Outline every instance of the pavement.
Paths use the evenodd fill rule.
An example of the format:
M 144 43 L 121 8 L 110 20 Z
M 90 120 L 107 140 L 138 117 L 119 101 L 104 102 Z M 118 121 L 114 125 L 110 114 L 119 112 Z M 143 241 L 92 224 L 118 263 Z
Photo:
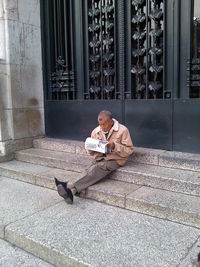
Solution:
M 134 267 L 179 266 L 183 267 L 195 266 L 197 254 L 200 249 L 200 230 L 197 228 L 181 224 L 112 206 L 106 205 L 92 200 L 75 197 L 74 205 L 68 205 L 60 198 L 55 190 L 46 188 L 1 176 L 0 179 L 1 190 L 0 199 L 0 225 L 1 241 L 0 246 L 2 253 L 0 259 L 0 266 L 7 266 L 7 259 L 11 261 L 10 266 L 48 266 L 47 263 L 60 267 L 77 266 L 121 267 L 127 266 Z M 11 252 L 15 254 L 13 259 L 9 256 Z M 30 254 L 34 257 L 32 264 L 31 261 Z M 17 257 L 21 252 L 24 256 Z M 43 263 L 40 259 L 46 262 Z

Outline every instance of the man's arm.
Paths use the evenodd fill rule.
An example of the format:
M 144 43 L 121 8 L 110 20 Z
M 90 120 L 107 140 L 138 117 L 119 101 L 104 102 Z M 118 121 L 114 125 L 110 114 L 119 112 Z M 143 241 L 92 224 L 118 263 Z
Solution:
M 113 145 L 111 141 L 111 145 L 110 143 L 109 146 L 113 151 L 113 153 L 115 153 L 122 157 L 127 157 L 133 153 L 133 144 L 128 129 L 125 129 L 122 135 L 121 143 L 113 142 L 115 144 Z

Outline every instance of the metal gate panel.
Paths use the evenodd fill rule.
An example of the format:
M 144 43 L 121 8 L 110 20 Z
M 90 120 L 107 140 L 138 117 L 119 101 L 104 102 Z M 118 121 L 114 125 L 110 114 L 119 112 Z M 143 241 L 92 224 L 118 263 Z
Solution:
M 198 4 L 198 0 L 129 0 L 125 1 L 111 0 L 48 0 L 41 2 L 44 76 L 45 116 L 46 134 L 49 136 L 82 140 L 87 137 L 97 123 L 96 118 L 99 112 L 103 109 L 111 110 L 117 119 L 129 128 L 135 145 L 173 150 L 200 152 L 198 142 L 200 134 L 199 123 L 200 89 L 200 63 L 199 56 L 200 46 L 195 50 L 190 46 L 199 43 L 198 39 L 200 35 L 199 18 L 193 20 L 193 6 Z
M 122 121 L 122 101 L 115 101 L 115 102 L 107 100 L 92 101 L 88 100 L 84 101 L 76 100 L 78 101 L 48 101 L 46 104 L 45 116 L 46 130 L 46 135 L 50 137 L 63 138 L 73 139 L 80 140 L 85 140 L 91 133 L 91 132 L 97 124 L 97 117 L 99 113 L 102 109 L 110 110 L 115 116 L 116 120 Z
M 189 152 L 194 153 L 200 153 L 200 99 L 190 99 L 186 100 L 175 100 L 174 103 L 174 113 L 173 122 L 174 126 L 173 133 L 173 150 Z
M 199 6 L 199 0 L 181 0 L 180 4 L 179 15 L 180 18 L 179 23 L 181 23 L 179 40 L 180 48 L 178 52 L 180 61 L 179 91 L 173 105 L 173 150 L 175 150 L 196 153 L 200 153 L 200 79 L 200 13 L 198 8 Z
M 172 150 L 172 103 L 174 103 L 170 100 L 148 100 L 150 101 L 142 100 L 125 100 L 125 122 L 128 126 L 132 136 L 135 145 L 138 146 L 153 148 L 161 149 Z

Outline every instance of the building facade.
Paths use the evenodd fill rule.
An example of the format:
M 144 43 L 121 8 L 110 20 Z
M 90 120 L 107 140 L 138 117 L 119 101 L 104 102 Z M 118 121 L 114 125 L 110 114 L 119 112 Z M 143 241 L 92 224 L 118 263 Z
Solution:
M 86 138 L 97 123 L 96 118 L 99 111 L 106 108 L 111 111 L 117 119 L 128 126 L 135 145 L 139 146 L 170 150 L 200 153 L 200 145 L 199 140 L 200 130 L 200 0 L 58 0 L 50 1 L 0 0 L 1 43 L 0 52 L 0 107 L 1 111 L 0 132 L 0 151 L 5 154 L 20 148 L 31 146 L 32 138 L 46 134 L 51 137 L 82 140 Z

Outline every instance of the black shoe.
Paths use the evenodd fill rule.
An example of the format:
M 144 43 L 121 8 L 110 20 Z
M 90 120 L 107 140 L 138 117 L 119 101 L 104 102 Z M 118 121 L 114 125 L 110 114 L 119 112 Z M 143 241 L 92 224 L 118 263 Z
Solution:
M 54 179 L 56 186 L 61 185 L 59 184 L 63 185 L 64 188 L 67 188 L 67 182 L 65 182 L 59 181 L 55 176 Z
M 57 190 L 59 195 L 64 198 L 65 201 L 69 204 L 73 204 L 73 195 L 70 189 L 67 188 L 67 184 L 66 182 L 62 182 L 55 178 L 54 177 L 57 188 Z

